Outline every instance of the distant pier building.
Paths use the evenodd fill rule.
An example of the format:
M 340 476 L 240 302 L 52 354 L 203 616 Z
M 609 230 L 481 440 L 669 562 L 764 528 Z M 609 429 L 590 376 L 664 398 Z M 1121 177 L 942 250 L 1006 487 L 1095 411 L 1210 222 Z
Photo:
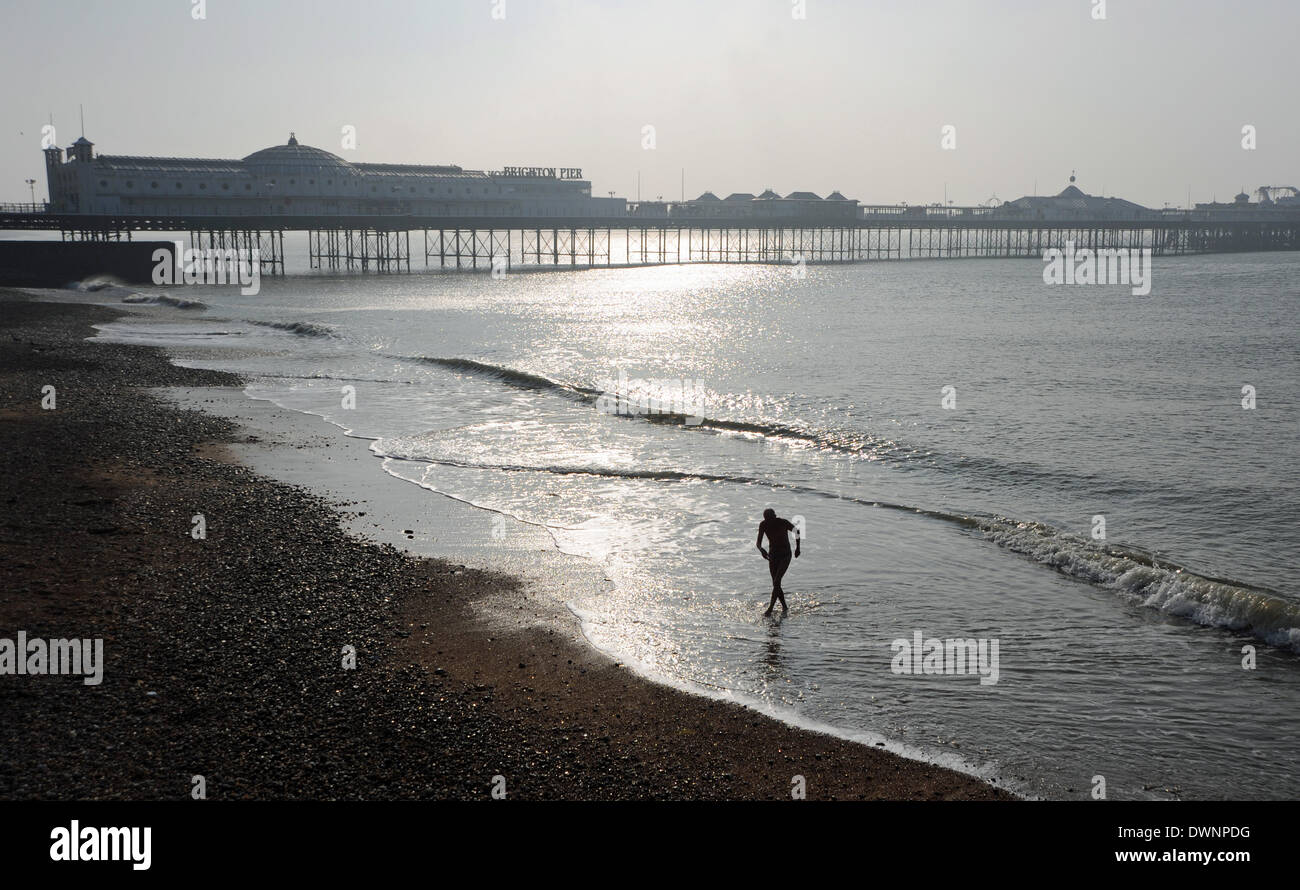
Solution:
M 82 136 L 66 150 L 54 147 L 44 150 L 51 212 L 140 216 L 202 217 L 411 215 L 433 217 L 609 218 L 626 216 L 626 199 L 593 196 L 580 168 L 512 167 L 499 171 L 472 170 L 452 165 L 419 165 L 351 162 L 322 149 L 302 144 L 291 134 L 286 144 L 265 148 L 238 160 L 94 154 L 92 142 Z
M 694 199 L 668 203 L 660 201 L 638 203 L 630 207 L 631 215 L 638 218 L 666 218 L 685 221 L 696 221 L 721 219 L 778 222 L 782 220 L 812 220 L 830 224 L 849 222 L 861 218 L 858 201 L 849 199 L 837 191 L 824 199 L 810 191 L 795 191 L 783 197 L 772 190 L 768 189 L 756 196 L 751 193 L 733 193 L 722 199 L 709 190 Z
M 1261 186 L 1256 191 L 1257 202 L 1250 202 L 1251 195 L 1244 191 L 1236 195 L 1232 203 L 1211 202 L 1196 204 L 1196 211 L 1219 218 L 1254 218 L 1261 212 L 1300 214 L 1300 188 L 1292 186 Z
M 994 212 L 995 217 L 1032 221 L 1055 221 L 1059 222 L 1078 221 L 1109 222 L 1149 220 L 1161 219 L 1162 213 L 1158 210 L 1154 210 L 1124 199 L 1091 195 L 1084 192 L 1075 184 L 1077 178 L 1071 174 L 1068 186 L 1057 195 L 1045 196 L 1025 196 L 999 205 Z

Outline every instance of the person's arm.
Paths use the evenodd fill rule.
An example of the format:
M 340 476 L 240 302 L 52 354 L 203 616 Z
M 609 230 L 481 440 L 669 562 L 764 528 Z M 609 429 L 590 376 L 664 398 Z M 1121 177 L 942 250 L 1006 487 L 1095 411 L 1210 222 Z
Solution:
M 762 546 L 763 528 L 760 524 L 756 541 L 756 545 L 764 559 L 768 559 L 768 553 Z

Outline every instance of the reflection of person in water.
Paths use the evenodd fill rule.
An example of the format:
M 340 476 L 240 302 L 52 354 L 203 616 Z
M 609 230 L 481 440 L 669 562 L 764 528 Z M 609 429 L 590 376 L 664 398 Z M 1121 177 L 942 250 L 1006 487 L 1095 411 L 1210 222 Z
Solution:
M 787 520 L 778 517 L 773 509 L 769 508 L 764 511 L 764 518 L 759 527 L 756 545 L 765 559 L 769 561 L 769 567 L 773 585 L 772 597 L 764 616 L 770 616 L 779 598 L 784 612 L 788 610 L 781 585 L 781 581 L 789 566 L 792 558 L 788 535 L 792 530 L 795 534 L 795 545 L 793 557 L 797 558 L 800 554 L 800 536 L 798 528 Z M 770 551 L 763 548 L 762 541 L 765 534 L 768 538 Z

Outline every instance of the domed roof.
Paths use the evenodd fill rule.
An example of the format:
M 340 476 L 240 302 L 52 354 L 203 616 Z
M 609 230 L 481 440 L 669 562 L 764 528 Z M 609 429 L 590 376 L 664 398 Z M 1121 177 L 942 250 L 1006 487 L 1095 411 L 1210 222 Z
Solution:
M 292 133 L 288 142 L 284 145 L 273 146 L 253 153 L 243 159 L 243 163 L 267 167 L 294 168 L 340 168 L 352 170 L 352 165 L 338 156 L 322 149 L 299 144 Z

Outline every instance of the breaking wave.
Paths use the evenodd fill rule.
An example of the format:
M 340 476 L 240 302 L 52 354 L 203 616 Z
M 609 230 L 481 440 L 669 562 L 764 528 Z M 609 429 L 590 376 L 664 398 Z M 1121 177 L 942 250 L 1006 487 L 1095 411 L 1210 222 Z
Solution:
M 135 292 L 123 286 L 123 282 L 113 276 L 103 275 L 97 275 L 66 284 L 64 289 L 87 293 L 95 293 L 107 291 L 110 295 L 117 294 L 131 294 Z
M 143 294 L 127 286 L 119 280 L 110 276 L 94 276 L 67 284 L 64 289 L 89 294 L 97 294 L 107 298 L 117 298 L 124 304 L 164 305 L 182 309 L 202 309 L 207 308 L 206 304 L 195 300 L 188 300 L 164 294 Z
M 258 321 L 254 320 L 249 323 L 259 326 L 275 329 L 302 336 L 313 337 L 336 337 L 337 335 L 333 329 L 328 326 L 316 323 L 302 321 L 286 322 Z
M 1062 573 L 1114 591 L 1138 605 L 1203 625 L 1249 634 L 1270 644 L 1300 652 L 1300 606 L 1268 590 L 1227 579 L 1199 574 L 1136 549 L 1113 546 L 1100 546 L 1079 536 L 1067 534 L 1043 524 L 998 518 L 974 520 L 977 526 L 990 541 Z
M 454 371 L 495 379 L 510 386 L 537 391 L 546 391 L 581 401 L 594 403 L 602 391 L 562 383 L 543 376 L 469 359 L 459 358 L 443 358 L 423 356 L 402 356 L 403 360 L 417 362 Z
M 768 421 L 752 421 L 696 415 L 669 410 L 671 403 L 650 399 L 645 402 L 639 393 L 608 392 L 597 388 L 561 382 L 546 376 L 471 359 L 402 355 L 402 359 L 497 381 L 510 386 L 556 395 L 626 419 L 716 434 L 748 436 L 789 445 L 804 446 L 874 461 L 886 461 L 902 468 L 922 464 L 954 472 L 977 471 L 1005 473 L 1010 472 L 1045 483 L 1096 481 L 1090 477 L 1075 475 L 1066 480 L 1062 473 L 1024 463 L 1013 466 L 988 458 L 938 454 L 907 443 L 853 429 L 821 430 Z M 650 409 L 619 413 L 605 409 L 619 396 L 636 405 L 648 405 Z
M 166 305 L 176 308 L 188 310 L 193 309 L 204 309 L 208 306 L 201 301 L 178 298 L 166 294 L 152 295 L 136 293 L 132 293 L 122 298 L 121 302 L 131 304 Z

